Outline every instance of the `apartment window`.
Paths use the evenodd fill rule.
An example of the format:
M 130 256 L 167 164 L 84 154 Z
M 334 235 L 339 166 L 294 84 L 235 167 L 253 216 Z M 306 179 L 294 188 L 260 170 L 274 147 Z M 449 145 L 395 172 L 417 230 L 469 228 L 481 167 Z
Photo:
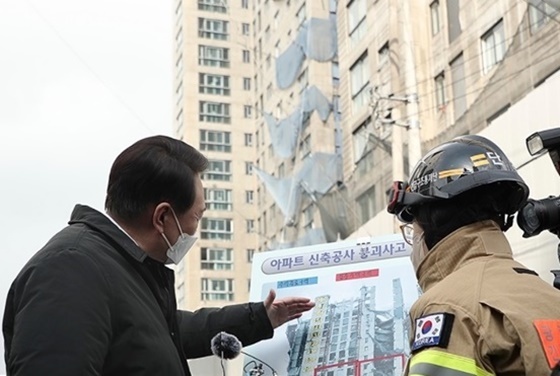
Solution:
M 460 7 L 459 0 L 447 0 L 447 22 L 449 43 L 452 43 L 462 32 L 461 28 L 460 17 L 459 12 L 460 14 Z
M 432 35 L 436 35 L 440 30 L 441 29 L 440 18 L 440 11 L 439 0 L 434 0 L 430 5 L 431 25 Z
M 304 230 L 308 231 L 312 229 L 313 228 L 314 218 L 313 220 L 314 214 L 314 206 L 315 205 L 311 204 L 307 206 L 307 207 L 303 209 L 303 226 Z
M 182 47 L 183 39 L 183 33 L 182 26 L 177 33 L 176 36 L 176 49 L 178 50 Z
M 255 249 L 246 249 L 247 258 L 247 262 L 250 263 L 252 263 L 255 252 Z
M 248 204 L 253 204 L 254 202 L 254 191 L 252 190 L 246 190 L 245 193 L 245 202 Z
M 243 89 L 247 91 L 251 89 L 251 78 L 244 77 L 243 80 Z
M 176 90 L 176 97 L 177 103 L 179 103 L 183 97 L 183 84 L 182 80 L 181 80 Z
M 280 179 L 284 178 L 285 174 L 285 167 L 284 162 L 281 162 L 279 166 L 278 167 L 278 178 Z
M 365 21 L 367 12 L 366 5 L 366 0 L 352 0 L 349 4 L 347 9 L 348 19 L 348 31 L 352 47 L 354 46 L 362 39 L 365 34 L 367 30 L 367 26 Z
M 233 256 L 232 258 L 233 250 L 230 248 L 207 248 L 203 247 L 205 248 L 201 248 L 201 269 L 206 270 L 233 270 Z
M 352 109 L 354 114 L 367 103 L 369 99 L 368 88 L 369 84 L 370 72 L 369 64 L 367 52 L 366 52 L 356 61 L 350 69 L 351 89 Z
M 232 219 L 208 218 L 201 218 L 201 232 L 200 230 L 201 239 L 226 240 L 232 240 L 233 236 L 233 223 Z
M 250 219 L 251 220 L 246 220 L 246 232 L 249 233 L 253 233 L 254 231 L 254 220 Z
M 241 0 L 241 7 L 244 9 L 249 9 L 249 0 Z
M 309 127 L 310 123 L 311 116 L 312 112 L 308 111 L 304 111 L 302 115 L 302 121 L 301 132 L 303 132 Z
M 199 45 L 199 65 L 216 67 L 227 68 L 230 66 L 229 55 L 229 48 L 217 47 L 211 46 Z
M 229 25 L 228 21 L 202 18 L 198 18 L 198 23 L 199 37 L 210 39 L 219 40 L 228 40 L 228 31 Z
M 296 18 L 298 21 L 298 26 L 297 28 L 299 29 L 305 21 L 306 19 L 306 6 L 305 1 L 303 4 L 296 13 Z
M 302 73 L 298 76 L 297 81 L 297 82 L 299 89 L 300 94 L 307 88 L 308 84 L 308 70 L 309 69 L 305 68 Z
M 242 53 L 242 59 L 244 63 L 250 63 L 250 51 L 248 50 L 243 50 Z
M 354 158 L 354 163 L 357 164 L 361 160 L 365 153 L 366 148 L 368 144 L 371 124 L 371 117 L 369 117 L 354 130 L 352 135 Z
M 232 211 L 233 207 L 232 200 L 232 189 L 208 188 L 204 188 L 204 193 L 206 204 L 207 209 L 209 210 L 228 211 Z
M 246 36 L 249 36 L 250 34 L 250 24 L 248 23 L 242 23 L 242 34 Z
M 231 133 L 229 132 L 206 130 L 201 129 L 199 133 L 200 135 L 200 150 L 204 151 L 231 152 Z
M 182 107 L 178 114 L 176 118 L 177 124 L 177 133 L 179 133 L 182 131 L 183 123 L 183 110 Z
M 493 67 L 503 59 L 505 51 L 504 29 L 502 20 L 501 20 L 496 24 L 481 37 L 482 56 L 483 72 L 485 74 L 489 72 Z
M 182 74 L 183 70 L 183 55 L 181 54 L 178 59 L 177 58 L 176 65 L 177 77 L 178 77 Z
M 228 96 L 230 95 L 230 91 L 229 76 L 203 73 L 199 73 L 199 93 L 208 94 Z
M 177 20 L 182 17 L 183 12 L 182 1 L 179 1 L 176 8 L 175 12 Z
M 450 62 L 451 77 L 452 81 L 453 96 L 454 118 L 456 121 L 466 110 L 467 106 L 466 91 L 466 87 L 464 65 L 464 60 L 462 52 L 454 60 Z
M 248 175 L 252 175 L 253 171 L 253 163 L 251 162 L 245 162 L 245 174 Z
M 548 0 L 531 0 L 529 4 L 529 20 L 532 33 L 536 31 L 543 26 L 550 20 L 554 18 L 560 10 L 557 6 L 550 5 L 558 2 Z
M 279 11 L 276 11 L 273 18 L 273 29 L 276 30 L 278 29 L 278 25 Z
M 224 123 L 228 124 L 231 122 L 230 111 L 230 105 L 225 103 L 211 102 L 203 101 L 199 101 L 199 120 L 202 121 L 214 123 Z
M 364 224 L 376 214 L 375 199 L 375 186 L 373 186 L 357 198 L 357 204 L 359 211 L 359 216 L 360 224 Z
M 435 84 L 436 98 L 436 104 L 438 108 L 438 110 L 443 110 L 446 103 L 445 88 L 445 80 L 444 73 L 442 72 L 436 76 L 434 80 Z
M 252 116 L 252 106 L 250 105 L 244 105 L 244 117 L 250 119 Z
M 333 61 L 331 67 L 331 69 L 332 83 L 334 87 L 338 87 L 340 82 L 340 73 L 339 64 L 337 61 Z
M 389 42 L 387 41 L 378 51 L 378 62 L 379 66 L 382 66 L 389 63 L 390 53 Z
M 268 53 L 265 59 L 265 65 L 266 69 L 269 69 L 271 66 L 271 55 L 269 54 Z
M 233 283 L 233 279 L 216 279 L 202 278 L 201 300 L 206 301 L 212 301 L 219 300 L 232 301 L 234 300 Z
M 208 167 L 202 175 L 202 179 L 204 180 L 231 181 L 231 161 L 221 160 L 210 160 Z
M 227 0 L 198 0 L 198 9 L 200 10 L 212 12 L 222 13 L 226 13 L 227 11 Z
M 300 155 L 302 159 L 309 155 L 311 152 L 311 135 L 309 134 L 304 137 L 302 141 L 300 141 L 299 148 Z
M 369 142 L 369 138 L 371 130 L 371 117 L 368 117 L 363 123 L 359 125 L 357 129 L 353 132 L 352 136 L 354 152 L 354 162 L 356 166 L 355 174 L 359 177 L 363 177 L 371 171 L 373 170 L 374 164 L 374 158 L 373 145 Z
M 244 145 L 247 146 L 252 146 L 253 144 L 252 140 L 253 138 L 253 134 L 251 133 L 245 133 L 244 136 Z

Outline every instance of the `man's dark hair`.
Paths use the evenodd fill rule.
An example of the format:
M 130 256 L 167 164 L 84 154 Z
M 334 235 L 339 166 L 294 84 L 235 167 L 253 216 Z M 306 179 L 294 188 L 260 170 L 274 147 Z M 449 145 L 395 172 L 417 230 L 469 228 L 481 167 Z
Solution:
M 133 221 L 139 218 L 150 205 L 156 205 L 161 202 L 169 202 L 178 215 L 191 208 L 195 199 L 195 175 L 201 173 L 207 168 L 208 164 L 207 158 L 191 146 L 179 140 L 164 136 L 153 136 L 138 141 L 126 149 L 117 157 L 112 166 L 109 178 L 105 207 L 110 212 L 127 221 Z
M 512 183 L 508 182 L 499 182 L 475 188 L 461 194 L 454 198 L 446 200 L 440 200 L 418 206 L 413 208 L 414 218 L 424 231 L 424 239 L 429 250 L 448 235 L 461 227 L 477 222 L 488 220 L 493 220 L 505 231 L 509 227 L 506 223 L 505 212 L 507 211 L 508 203 L 504 202 L 512 188 Z

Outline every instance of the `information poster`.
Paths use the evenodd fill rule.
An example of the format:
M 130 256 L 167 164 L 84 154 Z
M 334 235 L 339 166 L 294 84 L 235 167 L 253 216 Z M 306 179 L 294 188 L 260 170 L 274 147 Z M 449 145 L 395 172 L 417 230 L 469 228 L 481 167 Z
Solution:
M 243 375 L 316 376 L 389 376 L 402 374 L 409 353 L 408 336 L 409 326 L 408 315 L 411 305 L 419 296 L 419 290 L 409 257 L 411 250 L 400 234 L 370 238 L 259 253 L 254 255 L 250 295 L 252 301 L 264 300 L 270 289 L 276 289 L 277 297 L 300 296 L 310 297 L 316 304 L 313 310 L 275 330 L 274 337 L 243 349 L 245 354 Z

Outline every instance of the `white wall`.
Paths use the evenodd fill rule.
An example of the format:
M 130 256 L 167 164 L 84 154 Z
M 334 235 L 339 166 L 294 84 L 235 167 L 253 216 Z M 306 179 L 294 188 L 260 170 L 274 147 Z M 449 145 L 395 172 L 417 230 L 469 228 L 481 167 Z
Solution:
M 539 199 L 552 195 L 560 195 L 560 177 L 555 170 L 548 154 L 532 161 L 526 147 L 525 141 L 527 137 L 535 132 L 560 126 L 560 103 L 557 98 L 560 91 L 560 73 L 556 73 L 546 81 L 513 106 L 480 134 L 492 140 L 498 144 L 516 167 L 522 166 L 518 171 L 529 187 L 531 198 Z M 547 231 L 528 239 L 522 238 L 520 229 L 516 225 L 506 233 L 512 245 L 516 259 L 538 272 L 541 277 L 552 283 L 553 278 L 550 269 L 560 269 L 560 264 L 557 257 L 557 250 L 558 238 Z

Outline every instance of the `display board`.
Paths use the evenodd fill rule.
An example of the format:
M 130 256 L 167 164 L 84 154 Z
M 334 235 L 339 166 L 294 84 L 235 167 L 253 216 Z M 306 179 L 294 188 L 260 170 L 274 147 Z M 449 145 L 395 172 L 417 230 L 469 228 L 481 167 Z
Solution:
M 259 253 L 254 255 L 250 295 L 252 301 L 264 300 L 271 289 L 275 289 L 278 297 L 303 296 L 311 298 L 316 304 L 313 310 L 275 330 L 273 338 L 242 349 L 245 354 L 243 375 L 334 376 L 401 375 L 409 353 L 408 334 L 409 326 L 408 313 L 412 304 L 419 296 L 419 289 L 409 257 L 411 250 L 400 234 Z

